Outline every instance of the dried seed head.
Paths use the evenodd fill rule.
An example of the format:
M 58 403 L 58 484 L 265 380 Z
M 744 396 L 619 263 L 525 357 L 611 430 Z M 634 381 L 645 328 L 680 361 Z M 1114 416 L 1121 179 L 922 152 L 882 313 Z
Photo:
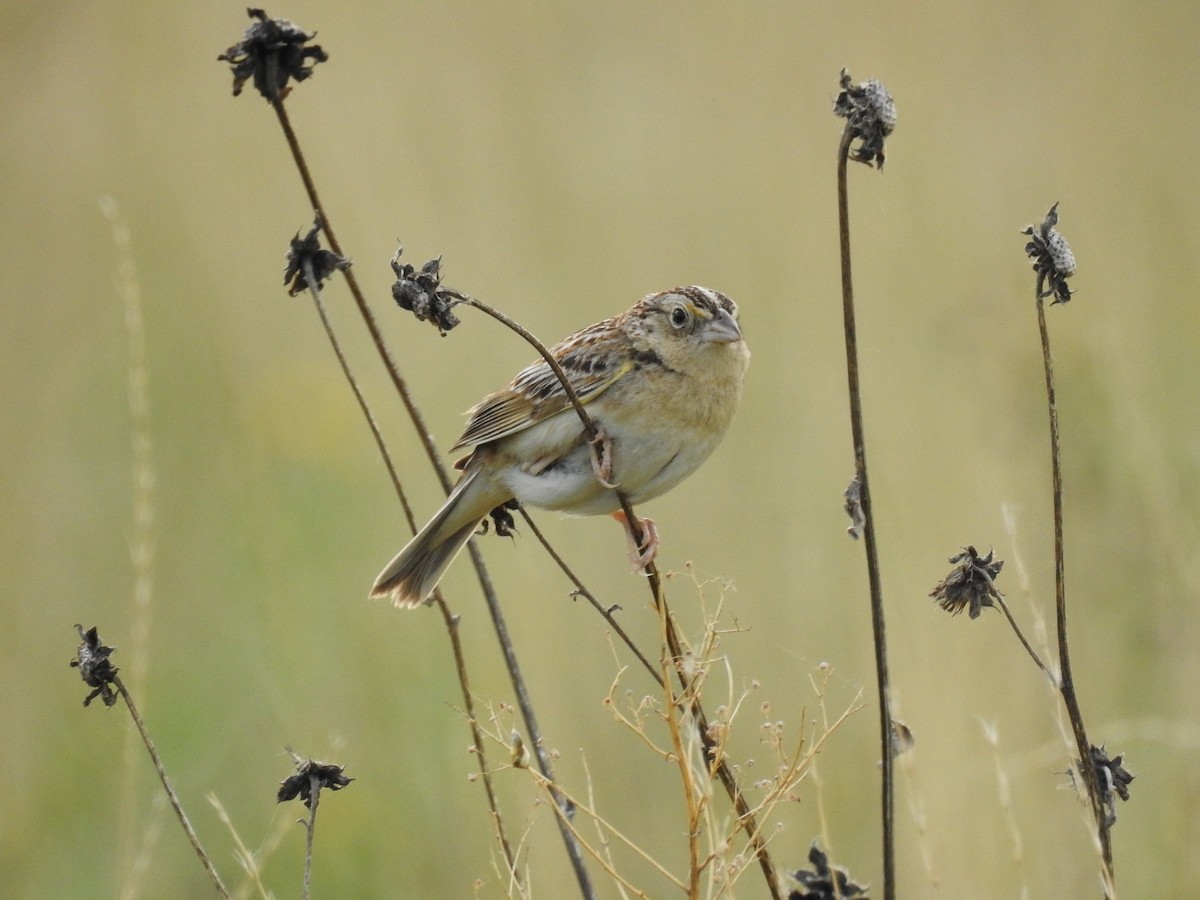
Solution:
M 1067 241 L 1056 228 L 1058 220 L 1057 201 L 1050 209 L 1042 223 L 1028 226 L 1020 232 L 1031 237 L 1024 250 L 1033 261 L 1032 266 L 1039 279 L 1039 299 L 1053 295 L 1052 304 L 1068 302 L 1073 294 L 1065 281 L 1076 273 L 1075 257 Z
M 1110 759 L 1103 745 L 1099 747 L 1092 745 L 1090 749 L 1091 760 L 1105 813 L 1105 827 L 1111 827 L 1116 821 L 1115 803 L 1118 797 L 1123 801 L 1129 801 L 1129 785 L 1136 776 L 1128 772 L 1123 766 L 1123 753 Z
M 75 627 L 82 641 L 75 656 L 70 662 L 70 666 L 79 668 L 82 679 L 93 691 L 83 700 L 84 706 L 88 706 L 96 697 L 100 697 L 106 707 L 112 707 L 116 702 L 116 696 L 110 686 L 116 679 L 118 668 L 113 666 L 109 658 L 116 648 L 103 645 L 98 637 L 98 632 L 95 626 L 86 631 L 77 623 Z
M 844 869 L 830 866 L 827 854 L 820 849 L 818 842 L 815 839 L 809 851 L 808 858 L 813 868 L 810 870 L 802 869 L 793 873 L 792 877 L 800 886 L 788 893 L 788 900 L 860 900 L 867 900 L 867 887 L 852 882 Z
M 344 775 L 344 767 L 301 758 L 292 752 L 290 746 L 287 751 L 292 754 L 296 767 L 296 772 L 281 783 L 277 793 L 277 802 L 284 802 L 300 796 L 305 806 L 311 808 L 314 795 L 325 789 L 336 791 L 346 786 L 354 779 Z
M 311 230 L 302 239 L 298 232 L 291 242 L 286 258 L 284 282 L 291 297 L 310 289 L 307 269 L 311 265 L 311 273 L 318 290 L 323 287 L 323 282 L 336 271 L 349 269 L 351 262 L 330 250 L 320 248 L 319 237 L 321 229 L 321 219 L 317 217 Z
M 843 67 L 840 76 L 840 92 L 835 100 L 833 110 L 836 116 L 847 119 L 847 127 L 851 132 L 851 139 L 860 141 L 859 146 L 851 150 L 851 159 L 871 166 L 876 160 L 881 170 L 885 161 L 884 150 L 885 139 L 894 131 L 897 122 L 897 111 L 892 96 L 880 82 L 874 79 L 857 85 L 852 84 L 849 74 Z
M 301 82 L 311 75 L 316 64 L 327 60 L 328 56 L 319 45 L 305 46 L 317 33 L 308 34 L 289 21 L 282 19 L 270 19 L 263 9 L 251 8 L 246 11 L 255 21 L 245 32 L 240 42 L 234 45 L 218 56 L 218 60 L 228 62 L 234 77 L 233 94 L 238 96 L 247 80 L 253 78 L 255 87 L 267 101 L 284 98 L 291 89 L 286 86 L 292 77 Z
M 427 261 L 419 271 L 409 263 L 399 263 L 403 247 L 399 247 L 390 264 L 397 280 L 392 287 L 393 298 L 402 309 L 412 312 L 419 321 L 430 321 L 439 331 L 442 336 L 459 324 L 459 320 L 451 311 L 455 302 L 450 291 L 441 287 L 440 276 L 440 257 Z
M 994 560 L 994 550 L 981 557 L 973 546 L 968 546 L 948 561 L 956 566 L 949 574 L 938 583 L 930 594 L 944 610 L 956 615 L 967 609 L 971 619 L 978 618 L 983 607 L 994 607 L 994 597 L 1000 595 L 993 582 L 1003 567 L 1003 560 Z

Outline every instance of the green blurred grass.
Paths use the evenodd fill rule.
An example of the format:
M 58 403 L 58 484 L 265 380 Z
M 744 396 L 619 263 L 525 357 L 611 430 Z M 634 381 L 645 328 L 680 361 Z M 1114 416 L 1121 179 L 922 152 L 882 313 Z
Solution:
M 996 545 L 1015 612 L 1030 618 L 1015 559 L 1028 569 L 1032 604 L 1046 612 L 1052 593 L 1047 452 L 1032 287 L 1017 230 L 1056 202 L 1080 264 L 1076 302 L 1051 312 L 1064 441 L 1073 659 L 1089 730 L 1141 774 L 1114 830 L 1119 885 L 1126 896 L 1197 894 L 1197 662 L 1197 246 L 1200 199 L 1194 167 L 1197 11 L 1187 6 L 928 4 L 897 11 L 788 4 L 538 5 L 492 11 L 465 4 L 299 5 L 268 9 L 315 30 L 332 58 L 287 101 L 332 215 L 440 443 L 451 442 L 465 408 L 530 358 L 529 350 L 476 316 L 446 340 L 389 312 L 387 262 L 399 237 L 413 261 L 443 253 L 447 283 L 490 299 L 549 341 L 676 282 L 705 282 L 737 298 L 755 355 L 740 416 L 721 451 L 685 488 L 651 506 L 664 534 L 663 564 L 733 579 L 730 607 L 747 632 L 725 639 L 739 686 L 753 677 L 794 734 L 815 709 L 807 673 L 829 660 L 842 705 L 874 680 L 860 547 L 845 539 L 840 493 L 851 476 L 832 202 L 837 123 L 828 113 L 839 67 L 889 84 L 901 113 L 884 175 L 854 170 L 851 197 L 865 404 L 896 694 L 919 743 L 898 792 L 901 895 L 934 895 L 923 854 L 945 895 L 1083 896 L 1096 885 L 1081 809 L 1059 787 L 1067 761 L 1048 694 L 997 616 L 973 623 L 939 616 L 925 596 L 958 544 Z M 142 896 L 207 896 L 206 885 L 138 756 L 126 789 L 122 713 L 80 709 L 81 690 L 67 666 L 77 621 L 93 625 L 129 659 L 132 527 L 127 352 L 111 233 L 97 199 L 113 195 L 131 225 L 146 319 L 156 456 L 156 564 L 144 713 L 198 829 L 231 882 L 230 843 L 203 797 L 215 791 L 251 845 L 294 809 L 271 807 L 273 784 L 289 772 L 283 745 L 344 763 L 359 781 L 322 807 L 315 884 L 325 896 L 470 896 L 472 878 L 491 878 L 488 826 L 442 629 L 432 613 L 401 614 L 363 600 L 370 578 L 404 538 L 401 515 L 309 304 L 279 286 L 285 241 L 311 220 L 268 108 L 254 95 L 230 100 L 228 73 L 213 60 L 244 28 L 243 10 L 140 3 L 15 9 L 3 40 L 0 251 L 3 264 L 0 623 L 8 637 L 0 755 L 8 780 L 0 859 L 11 897 L 117 892 L 150 824 L 160 829 L 140 884 Z M 682 820 L 644 814 L 679 807 L 677 778 L 638 749 L 599 705 L 617 668 L 595 616 L 574 602 L 531 538 L 484 542 L 561 776 L 579 788 L 585 747 L 602 805 L 625 829 L 678 865 Z M 874 712 L 854 716 L 820 758 L 821 792 L 837 859 L 878 884 Z M 611 522 L 540 516 L 541 522 L 588 583 L 648 639 L 655 628 Z M 326 297 L 421 512 L 439 493 L 337 280 Z M 466 565 L 448 577 L 480 697 L 506 701 L 509 688 Z M 572 884 L 545 808 L 528 843 L 537 889 L 555 897 Z M 813 793 L 783 814 L 775 857 L 797 866 L 820 827 Z M 1015 863 L 980 719 L 996 725 L 1025 855 Z M 297 827 L 266 869 L 280 896 L 296 892 L 303 840 Z M 500 775 L 511 828 L 532 808 L 524 780 Z M 674 607 L 694 634 L 701 621 L 686 580 L 673 582 Z M 763 755 L 752 710 L 737 735 L 741 760 Z M 1016 511 L 1016 546 L 1004 531 L 1003 504 Z

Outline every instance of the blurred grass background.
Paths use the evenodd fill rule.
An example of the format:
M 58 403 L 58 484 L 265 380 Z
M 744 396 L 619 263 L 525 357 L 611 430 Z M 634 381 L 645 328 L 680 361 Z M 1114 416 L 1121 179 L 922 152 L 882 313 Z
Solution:
M 883 175 L 855 166 L 850 187 L 862 374 L 896 701 L 918 744 L 902 767 L 897 796 L 900 896 L 1096 896 L 1098 883 L 1083 810 L 1062 787 L 1068 761 L 1051 696 L 999 616 L 949 619 L 926 597 L 959 545 L 971 542 L 1009 561 L 1000 581 L 1022 621 L 1053 613 L 1049 469 L 1040 356 L 1022 228 L 1061 200 L 1061 227 L 1079 258 L 1076 301 L 1050 311 L 1064 440 L 1072 659 L 1090 735 L 1140 773 L 1114 831 L 1118 885 L 1126 897 L 1200 895 L 1198 628 L 1197 471 L 1200 460 L 1196 68 L 1200 7 L 1176 3 L 682 4 L 295 3 L 266 10 L 315 31 L 331 58 L 287 102 L 334 223 L 441 446 L 458 435 L 460 412 L 532 358 L 529 349 L 476 314 L 445 340 L 391 307 L 387 261 L 400 238 L 412 263 L 442 253 L 446 283 L 492 301 L 549 342 L 675 283 L 705 283 L 737 298 L 754 355 L 742 411 L 722 449 L 684 488 L 648 506 L 665 535 L 660 566 L 733 580 L 726 607 L 746 631 L 724 638 L 737 689 L 761 680 L 734 734 L 735 759 L 764 761 L 758 702 L 794 736 L 818 711 L 809 676 L 822 661 L 834 666 L 826 702 L 840 710 L 863 686 L 868 707 L 835 733 L 819 764 L 833 858 L 878 885 L 877 744 L 863 549 L 846 538 L 840 495 L 852 475 L 837 270 L 833 161 L 841 124 L 829 114 L 840 66 L 889 86 L 901 114 Z M 199 833 L 230 883 L 240 880 L 229 836 L 203 797 L 216 792 L 250 846 L 288 827 L 264 877 L 279 897 L 298 894 L 304 831 L 271 798 L 291 764 L 282 747 L 345 764 L 357 782 L 321 807 L 315 876 L 317 895 L 433 897 L 496 896 L 488 821 L 440 617 L 366 602 L 369 581 L 406 537 L 385 473 L 307 299 L 289 299 L 279 284 L 287 240 L 312 220 L 273 114 L 252 90 L 234 101 L 220 54 L 247 26 L 242 5 L 42 3 L 8 8 L 0 65 L 3 302 L 0 555 L 5 795 L 0 844 L 5 896 L 209 896 L 209 885 L 164 805 L 124 712 L 80 708 L 72 623 L 97 624 L 123 666 L 144 653 L 143 712 Z M 617 824 L 676 867 L 684 863 L 678 778 L 614 724 L 600 703 L 617 668 L 601 624 L 525 535 L 483 542 L 561 779 L 581 790 L 585 749 L 599 803 Z M 128 220 L 143 298 L 152 408 L 157 553 L 147 641 L 135 644 L 129 351 L 112 230 L 98 207 L 110 195 Z M 612 522 L 538 519 L 585 580 L 648 643 L 656 628 Z M 338 278 L 325 296 L 421 515 L 433 510 L 439 492 Z M 498 775 L 510 829 L 532 820 L 528 864 L 541 897 L 575 893 L 551 818 L 519 772 Z M 511 692 L 467 564 L 447 577 L 481 699 L 506 702 Z M 811 781 L 800 802 L 776 813 L 775 859 L 797 868 L 821 825 Z M 686 629 L 701 629 L 696 587 L 680 577 L 670 594 Z M 1009 779 L 1010 806 L 999 800 L 997 764 Z M 637 695 L 651 684 L 633 671 L 624 682 Z M 654 897 L 667 889 L 635 867 Z M 981 723 L 1000 732 L 994 754 Z M 741 893 L 762 894 L 751 871 Z

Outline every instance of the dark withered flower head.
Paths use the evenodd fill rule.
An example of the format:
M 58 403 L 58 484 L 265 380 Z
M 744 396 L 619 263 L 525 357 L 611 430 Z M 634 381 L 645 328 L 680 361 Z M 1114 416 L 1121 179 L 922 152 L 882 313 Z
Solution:
M 316 64 L 327 60 L 328 56 L 319 45 L 305 46 L 317 34 L 305 32 L 288 20 L 269 18 L 263 9 L 248 8 L 248 15 L 255 20 L 246 30 L 240 42 L 234 45 L 218 56 L 218 60 L 228 62 L 234 77 L 233 95 L 238 96 L 247 80 L 253 78 L 255 88 L 269 101 L 284 98 L 291 89 L 286 86 L 292 77 L 301 82 L 310 76 Z
M 956 615 L 968 608 L 970 619 L 978 618 L 982 608 L 994 606 L 993 597 L 999 593 L 993 583 L 1003 566 L 1003 560 L 994 559 L 994 551 L 990 550 L 987 555 L 980 557 L 973 546 L 968 546 L 948 561 L 955 566 L 948 575 L 939 582 L 930 594 L 944 610 Z
M 348 269 L 352 263 L 330 250 L 321 248 L 319 240 L 321 229 L 321 222 L 319 216 L 310 231 L 302 239 L 298 232 L 291 242 L 286 257 L 284 284 L 288 286 L 289 295 L 294 296 L 310 288 L 306 264 L 310 264 L 312 277 L 315 281 L 317 289 L 322 289 L 324 281 L 336 271 Z
M 1092 745 L 1090 749 L 1091 760 L 1105 811 L 1105 825 L 1109 828 L 1117 819 L 1115 805 L 1117 796 L 1123 801 L 1129 801 L 1129 785 L 1135 777 L 1123 767 L 1123 753 L 1110 759 L 1103 745 L 1099 747 Z
M 301 796 L 305 806 L 311 808 L 313 793 L 325 789 L 336 791 L 348 785 L 353 779 L 344 775 L 344 767 L 300 758 L 292 754 L 296 761 L 296 773 L 284 780 L 277 791 L 277 802 L 285 802 Z
M 844 869 L 830 866 L 826 855 L 814 839 L 808 858 L 813 867 L 811 871 L 802 869 L 792 874 L 792 879 L 799 883 L 799 888 L 789 891 L 788 900 L 860 900 L 867 900 L 867 887 L 852 882 Z
M 1068 302 L 1073 294 L 1065 281 L 1076 273 L 1076 261 L 1067 240 L 1056 230 L 1058 219 L 1056 202 L 1049 211 L 1041 224 L 1028 226 L 1020 232 L 1030 237 L 1024 251 L 1033 261 L 1032 266 L 1039 278 L 1039 299 L 1053 295 L 1052 304 Z
M 442 336 L 459 324 L 459 319 L 451 312 L 454 302 L 451 293 L 441 287 L 440 274 L 440 257 L 427 261 L 419 271 L 409 263 L 400 263 L 401 246 L 390 263 L 397 280 L 392 287 L 393 298 L 402 309 L 412 312 L 419 321 L 431 321 Z
M 834 115 L 847 119 L 847 126 L 852 132 L 852 138 L 860 141 L 859 146 L 850 151 L 851 159 L 871 166 L 875 161 L 881 170 L 885 162 L 884 146 L 886 138 L 895 130 L 897 114 L 892 96 L 879 81 L 872 79 L 857 85 L 853 84 L 847 71 L 843 68 L 840 75 L 840 92 L 834 102 Z
M 79 668 L 82 679 L 93 690 L 83 701 L 84 706 L 88 706 L 96 697 L 100 697 L 106 707 L 112 707 L 116 702 L 116 696 L 110 685 L 115 679 L 119 670 L 110 662 L 110 657 L 116 648 L 103 645 L 100 640 L 95 625 L 86 631 L 77 623 L 75 627 L 82 641 L 77 651 L 76 657 L 70 660 L 70 666 Z

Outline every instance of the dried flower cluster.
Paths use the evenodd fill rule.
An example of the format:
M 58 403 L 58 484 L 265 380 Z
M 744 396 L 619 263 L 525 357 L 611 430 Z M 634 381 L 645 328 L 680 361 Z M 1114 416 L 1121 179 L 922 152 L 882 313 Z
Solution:
M 440 287 L 440 257 L 427 261 L 419 271 L 410 264 L 399 262 L 402 251 L 401 247 L 390 262 L 397 279 L 392 288 L 393 298 L 402 309 L 412 312 L 419 321 L 430 321 L 442 336 L 459 324 L 459 320 L 451 311 L 454 304 L 452 297 Z
M 811 871 L 803 869 L 793 873 L 792 877 L 801 886 L 788 894 L 788 900 L 860 900 L 867 900 L 867 888 L 852 882 L 844 869 L 830 866 L 827 854 L 822 851 L 815 840 L 807 856 L 813 867 Z
M 98 632 L 95 626 L 85 632 L 80 624 L 75 625 L 82 641 L 77 651 L 76 657 L 70 661 L 70 666 L 79 668 L 81 677 L 86 684 L 94 690 L 82 701 L 86 707 L 97 697 L 101 698 L 106 707 L 112 707 L 116 701 L 116 697 L 110 685 L 114 682 L 119 669 L 111 664 L 110 657 L 116 648 L 103 645 L 98 637 Z
M 1003 560 L 994 560 L 994 550 L 981 557 L 973 546 L 968 546 L 948 561 L 956 566 L 949 574 L 938 583 L 930 594 L 944 610 L 956 615 L 968 608 L 970 619 L 978 618 L 983 607 L 994 607 L 993 598 L 998 592 L 993 582 L 1003 567 Z
M 241 41 L 227 49 L 217 60 L 229 63 L 234 77 L 233 96 L 239 96 L 245 83 L 253 77 L 254 86 L 267 101 L 282 100 L 291 89 L 286 86 L 291 78 L 302 81 L 311 75 L 316 64 L 327 60 L 328 56 L 319 45 L 305 46 L 316 35 L 306 33 L 291 22 L 283 19 L 270 19 L 263 9 L 251 8 L 246 11 L 255 21 L 245 32 Z
M 310 759 L 301 759 L 293 754 L 296 761 L 296 773 L 281 782 L 277 795 L 277 802 L 283 802 L 301 797 L 305 806 L 311 808 L 313 794 L 323 789 L 336 791 L 348 785 L 353 779 L 344 775 L 344 767 L 332 764 L 317 762 Z
M 881 170 L 885 162 L 884 146 L 886 138 L 895 130 L 897 114 L 892 96 L 880 82 L 874 79 L 854 86 L 846 70 L 842 68 L 840 76 L 840 92 L 835 100 L 833 110 L 835 115 L 847 119 L 847 128 L 852 131 L 851 139 L 860 141 L 859 146 L 851 151 L 851 158 L 858 162 L 870 165 L 876 163 Z
M 1110 759 L 1102 744 L 1099 748 L 1094 745 L 1090 748 L 1091 759 L 1105 812 L 1105 827 L 1111 827 L 1116 821 L 1115 803 L 1118 797 L 1123 801 L 1129 801 L 1129 786 L 1135 777 L 1123 767 L 1124 754 L 1120 754 Z
M 348 269 L 352 263 L 330 250 L 322 249 L 319 242 L 319 235 L 321 231 L 321 221 L 318 217 L 309 233 L 302 239 L 298 232 L 290 243 L 290 247 L 286 257 L 284 280 L 291 297 L 310 289 L 307 269 L 311 265 L 311 274 L 317 289 L 323 288 L 323 281 L 337 271 Z
M 1039 299 L 1052 295 L 1056 298 L 1051 303 L 1067 303 L 1071 299 L 1072 293 L 1066 282 L 1076 271 L 1076 262 L 1068 242 L 1056 229 L 1058 219 L 1056 202 L 1049 211 L 1041 224 L 1028 226 L 1020 232 L 1030 237 L 1024 251 L 1033 261 L 1033 268 L 1039 278 Z

